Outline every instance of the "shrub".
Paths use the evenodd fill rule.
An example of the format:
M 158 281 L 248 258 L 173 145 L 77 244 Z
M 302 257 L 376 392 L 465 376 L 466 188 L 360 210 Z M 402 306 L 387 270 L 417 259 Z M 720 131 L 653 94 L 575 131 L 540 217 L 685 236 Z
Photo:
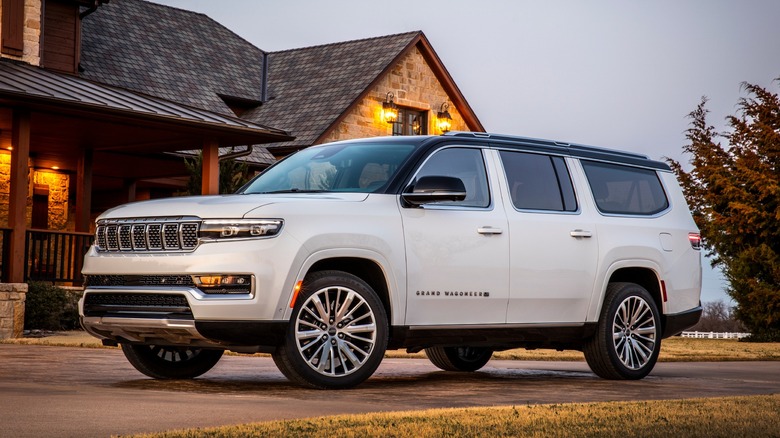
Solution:
M 43 282 L 29 282 L 25 306 L 25 329 L 58 330 L 67 330 L 79 327 L 78 311 L 73 298 L 65 289 Z

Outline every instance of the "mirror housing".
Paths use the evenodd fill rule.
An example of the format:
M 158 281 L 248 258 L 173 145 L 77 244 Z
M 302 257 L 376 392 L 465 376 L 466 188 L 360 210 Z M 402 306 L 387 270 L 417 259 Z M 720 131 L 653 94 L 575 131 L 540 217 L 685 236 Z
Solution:
M 412 191 L 401 195 L 403 200 L 414 206 L 419 206 L 430 203 L 449 201 L 463 201 L 467 195 L 465 187 L 462 180 L 456 177 L 442 176 L 425 176 L 418 179 L 412 188 Z

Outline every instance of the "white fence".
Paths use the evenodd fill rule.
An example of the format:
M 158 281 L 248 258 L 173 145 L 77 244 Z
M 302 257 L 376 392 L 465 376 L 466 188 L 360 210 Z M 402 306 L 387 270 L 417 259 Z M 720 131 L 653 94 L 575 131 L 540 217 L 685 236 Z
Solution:
M 750 333 L 728 332 L 707 332 L 689 331 L 685 331 L 681 333 L 681 337 L 688 338 L 718 339 L 738 339 L 746 337 L 750 335 Z

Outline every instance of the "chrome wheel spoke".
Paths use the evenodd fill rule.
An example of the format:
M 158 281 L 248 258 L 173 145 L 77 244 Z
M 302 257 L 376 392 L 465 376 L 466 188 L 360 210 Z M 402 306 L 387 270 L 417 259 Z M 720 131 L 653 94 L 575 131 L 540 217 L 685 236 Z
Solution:
M 612 322 L 612 333 L 613 345 L 619 359 L 628 369 L 637 370 L 648 364 L 655 350 L 657 331 L 654 314 L 649 304 L 639 296 L 632 296 L 627 298 L 619 305 Z
M 376 342 L 377 330 L 374 312 L 362 296 L 353 290 L 345 287 L 334 286 L 324 288 L 315 292 L 306 299 L 296 317 L 295 326 L 295 337 L 299 354 L 310 367 L 321 375 L 332 377 L 348 375 L 361 368 L 370 356 Z

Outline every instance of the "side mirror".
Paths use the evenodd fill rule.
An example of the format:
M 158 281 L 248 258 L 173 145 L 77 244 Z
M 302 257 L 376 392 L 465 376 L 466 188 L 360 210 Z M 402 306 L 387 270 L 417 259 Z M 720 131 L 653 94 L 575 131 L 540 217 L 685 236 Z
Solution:
M 446 176 L 425 176 L 418 179 L 412 188 L 411 192 L 402 194 L 402 199 L 412 205 L 418 206 L 430 203 L 448 201 L 463 201 L 466 197 L 466 190 L 462 180 L 458 178 Z

